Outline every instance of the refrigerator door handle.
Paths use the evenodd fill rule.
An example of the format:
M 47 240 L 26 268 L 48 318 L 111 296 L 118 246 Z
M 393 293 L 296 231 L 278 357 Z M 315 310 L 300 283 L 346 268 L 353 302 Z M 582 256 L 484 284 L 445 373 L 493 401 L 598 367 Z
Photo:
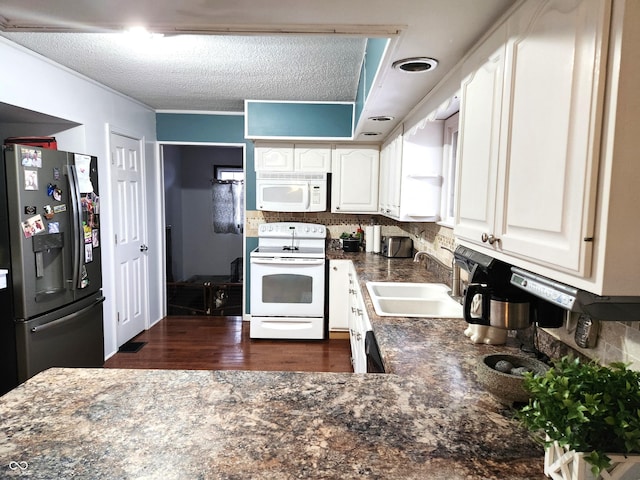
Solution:
M 105 297 L 101 296 L 94 302 L 90 305 L 72 314 L 45 324 L 38 326 L 34 326 L 29 330 L 33 333 L 40 333 L 50 328 L 53 328 L 62 324 L 66 322 L 71 321 L 78 317 L 83 315 L 97 305 L 105 301 Z
M 83 249 L 84 239 L 84 231 L 82 227 L 82 209 L 80 192 L 78 179 L 75 165 L 67 165 L 68 173 L 69 188 L 71 195 L 72 224 L 73 236 L 72 234 L 73 256 L 73 278 L 72 280 L 73 290 L 81 288 L 82 276 L 82 261 L 84 253 Z

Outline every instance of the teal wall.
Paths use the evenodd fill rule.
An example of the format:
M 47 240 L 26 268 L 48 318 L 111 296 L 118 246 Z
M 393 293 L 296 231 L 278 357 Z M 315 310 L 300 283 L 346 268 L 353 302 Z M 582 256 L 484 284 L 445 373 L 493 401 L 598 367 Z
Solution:
M 156 118 L 157 141 L 188 142 L 244 143 L 246 145 L 245 152 L 245 191 L 247 210 L 255 210 L 255 183 L 254 150 L 253 142 L 244 139 L 244 115 L 203 114 L 157 113 Z
M 251 138 L 264 137 L 294 138 L 298 137 L 320 139 L 351 139 L 353 132 L 353 103 L 347 103 L 267 102 L 255 101 L 246 101 L 247 136 Z
M 361 117 L 364 105 L 372 87 L 373 81 L 379 69 L 386 47 L 390 40 L 387 38 L 368 38 L 365 50 L 365 57 L 361 71 L 356 100 L 355 125 L 357 124 Z

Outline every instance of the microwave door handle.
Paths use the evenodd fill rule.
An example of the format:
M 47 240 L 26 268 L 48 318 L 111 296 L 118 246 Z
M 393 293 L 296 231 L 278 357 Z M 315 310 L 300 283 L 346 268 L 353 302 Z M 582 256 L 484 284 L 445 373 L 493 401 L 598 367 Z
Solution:
M 304 188 L 304 194 L 305 198 L 303 199 L 303 203 L 305 207 L 305 210 L 308 210 L 310 206 L 310 199 L 311 197 L 310 192 L 311 188 L 311 184 L 310 182 L 306 182 L 306 188 Z

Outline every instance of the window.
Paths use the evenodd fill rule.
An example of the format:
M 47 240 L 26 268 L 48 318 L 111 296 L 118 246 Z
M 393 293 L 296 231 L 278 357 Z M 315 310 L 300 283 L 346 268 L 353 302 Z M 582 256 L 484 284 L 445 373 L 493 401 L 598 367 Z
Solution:
M 233 180 L 238 181 L 244 181 L 244 172 L 242 167 L 228 166 L 214 166 L 214 177 L 216 180 L 227 181 Z
M 441 202 L 441 220 L 439 223 L 449 227 L 454 227 L 455 207 L 455 190 L 457 159 L 458 131 L 458 120 L 459 114 L 456 113 L 445 120 L 444 127 L 443 162 L 443 182 Z

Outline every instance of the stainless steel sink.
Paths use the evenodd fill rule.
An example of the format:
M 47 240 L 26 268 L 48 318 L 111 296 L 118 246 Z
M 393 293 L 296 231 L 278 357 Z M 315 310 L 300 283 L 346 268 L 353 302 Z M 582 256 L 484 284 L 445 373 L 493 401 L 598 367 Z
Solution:
M 379 282 L 368 282 L 366 286 L 372 300 L 375 311 L 380 316 L 420 317 L 425 318 L 463 318 L 462 306 L 449 296 L 449 288 L 446 284 L 432 283 Z

